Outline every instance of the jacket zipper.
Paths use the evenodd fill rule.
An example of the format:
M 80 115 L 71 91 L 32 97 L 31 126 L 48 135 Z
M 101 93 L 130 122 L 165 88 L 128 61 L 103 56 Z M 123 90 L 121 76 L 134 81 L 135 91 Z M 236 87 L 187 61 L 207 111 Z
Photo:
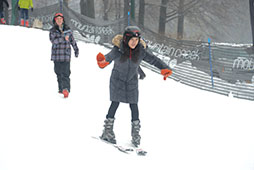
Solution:
M 128 73 L 127 71 L 128 75 L 127 73 L 126 85 L 125 88 L 126 86 L 125 92 L 126 90 L 126 101 L 128 101 L 128 94 L 127 96 L 128 92 L 127 90 L 128 82 L 127 81 L 129 77 L 130 66 L 131 58 L 132 58 L 131 53 L 131 48 L 130 50 L 130 54 L 129 52 L 130 56 L 129 55 L 130 60 L 128 61 L 127 59 L 128 65 Z

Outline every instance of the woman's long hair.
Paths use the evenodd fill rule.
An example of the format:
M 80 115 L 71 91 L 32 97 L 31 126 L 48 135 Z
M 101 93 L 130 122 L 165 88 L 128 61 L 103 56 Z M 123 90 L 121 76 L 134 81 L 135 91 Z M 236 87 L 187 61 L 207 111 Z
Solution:
M 135 63 L 137 63 L 138 59 L 139 59 L 140 49 L 140 44 L 138 43 L 136 47 L 134 48 L 136 49 L 131 49 L 128 45 L 128 44 L 123 43 L 123 53 L 120 60 L 122 62 L 128 61 L 127 60 L 129 57 L 131 60 L 132 61 Z

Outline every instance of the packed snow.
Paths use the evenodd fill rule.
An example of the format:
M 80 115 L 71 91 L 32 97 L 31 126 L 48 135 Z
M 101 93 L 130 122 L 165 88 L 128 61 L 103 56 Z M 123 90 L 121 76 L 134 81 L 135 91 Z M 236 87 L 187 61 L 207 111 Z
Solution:
M 51 51 L 51 43 L 49 39 L 49 32 L 36 29 L 0 25 L 1 38 L 0 45 L 1 51 L 0 74 L 1 72 L 0 95 L 0 170 L 81 170 L 96 169 L 125 170 L 135 169 L 182 170 L 254 170 L 254 114 L 252 110 L 253 102 L 220 95 L 190 87 L 170 79 L 164 81 L 162 76 L 145 68 L 146 78 L 139 81 L 139 106 L 141 125 L 141 147 L 148 152 L 147 156 L 138 156 L 134 154 L 124 154 L 113 147 L 98 140 L 93 139 L 92 136 L 99 136 L 102 132 L 104 120 L 110 105 L 109 96 L 109 80 L 113 64 L 103 69 L 98 68 L 95 55 L 99 52 L 106 53 L 110 50 L 99 45 L 78 42 L 80 53 L 79 58 L 72 57 L 71 66 L 71 91 L 69 98 L 65 99 L 58 92 L 56 76 L 53 69 L 53 63 L 50 59 Z M 131 114 L 129 105 L 121 103 L 117 111 L 114 129 L 118 143 L 124 145 L 130 144 L 131 136 Z

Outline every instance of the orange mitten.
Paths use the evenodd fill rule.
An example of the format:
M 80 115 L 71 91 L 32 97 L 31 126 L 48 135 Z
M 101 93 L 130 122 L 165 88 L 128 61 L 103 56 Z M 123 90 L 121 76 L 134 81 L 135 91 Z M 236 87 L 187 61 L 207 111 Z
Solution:
M 97 55 L 97 63 L 100 68 L 102 68 L 106 67 L 109 63 L 110 62 L 107 62 L 104 55 L 103 54 L 99 52 Z
M 97 61 L 101 61 L 105 60 L 105 57 L 100 51 L 97 55 Z
M 161 73 L 164 77 L 164 80 L 166 80 L 166 78 L 170 76 L 172 74 L 172 70 L 168 69 L 163 69 L 162 68 Z

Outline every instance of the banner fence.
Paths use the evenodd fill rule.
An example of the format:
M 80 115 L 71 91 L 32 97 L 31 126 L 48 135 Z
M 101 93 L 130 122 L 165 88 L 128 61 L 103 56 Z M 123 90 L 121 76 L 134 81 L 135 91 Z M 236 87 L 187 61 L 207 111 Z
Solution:
M 251 45 L 243 45 L 231 44 L 215 43 L 211 42 L 210 46 L 211 52 L 211 66 L 209 62 L 209 46 L 208 42 L 178 40 L 162 36 L 154 32 L 145 26 L 141 26 L 131 20 L 130 24 L 139 26 L 142 31 L 142 37 L 153 52 L 174 70 L 172 75 L 170 78 L 183 84 L 204 90 L 224 95 L 229 95 L 241 99 L 254 100 L 254 50 Z M 108 48 L 113 48 L 111 41 L 116 34 L 122 34 L 123 30 L 128 24 L 128 18 L 124 17 L 118 19 L 114 21 L 108 21 L 97 19 L 93 19 L 82 15 L 67 7 L 63 3 L 63 12 L 67 23 L 73 31 L 76 39 L 90 43 L 100 44 Z M 48 30 L 53 26 L 52 23 L 53 17 L 56 12 L 60 10 L 60 3 L 55 3 L 57 4 L 34 9 L 34 12 L 30 13 L 30 17 L 29 19 L 33 27 Z M 159 73 L 158 69 L 144 62 L 141 65 L 155 72 Z M 213 80 L 214 86 L 212 86 L 211 75 L 213 75 Z M 9 11 L 9 18 L 11 18 L 11 11 Z

